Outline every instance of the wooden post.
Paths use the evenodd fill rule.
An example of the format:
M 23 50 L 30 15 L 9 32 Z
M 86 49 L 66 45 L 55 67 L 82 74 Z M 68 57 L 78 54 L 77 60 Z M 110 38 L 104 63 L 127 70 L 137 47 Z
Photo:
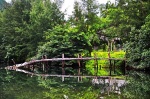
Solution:
M 42 69 L 44 73 L 45 71 L 45 65 L 43 61 L 42 63 Z M 44 55 L 43 54 L 42 59 L 44 59 Z
M 76 60 L 78 61 L 78 77 L 79 75 L 80 77 L 81 66 L 80 59 Z M 78 58 L 81 58 L 82 57 L 79 53 L 78 56 Z M 78 78 L 78 82 L 79 82 L 81 78 L 79 77 Z
M 33 63 L 32 68 L 33 73 L 34 71 L 34 69 L 35 67 Z
M 16 70 L 16 64 L 14 60 L 12 59 L 14 66 L 11 67 L 13 68 L 11 69 Z
M 112 66 L 110 56 L 110 52 L 109 50 L 108 56 L 110 64 L 109 68 L 110 70 L 110 77 L 111 75 Z
M 63 75 L 65 75 L 65 71 L 64 67 L 65 65 L 65 61 L 63 60 L 65 56 L 64 55 L 63 53 L 62 55 L 62 82 L 64 82 L 65 78 Z
M 97 75 L 98 71 L 98 65 L 97 56 L 95 52 L 94 54 L 94 63 L 95 75 Z
M 42 69 L 42 62 L 39 62 L 40 66 L 39 68 Z
M 45 72 L 47 72 L 48 68 L 48 62 L 46 61 L 44 62 L 45 68 Z M 44 55 L 44 59 L 47 59 L 47 55 Z
M 81 65 L 81 64 L 79 59 L 78 59 L 78 65 L 80 69 Z M 78 53 L 78 58 L 79 58 L 80 58 L 80 55 Z
M 50 61 L 48 65 L 48 71 L 52 72 L 51 71 L 51 66 L 52 62 Z
M 64 67 L 65 65 L 65 61 L 63 60 L 64 58 L 64 54 L 62 54 L 62 75 L 66 74 L 65 73 Z
M 80 67 L 78 70 L 78 83 L 80 80 Z
M 64 76 L 62 74 L 62 82 L 64 82 Z
M 110 59 L 110 77 L 112 75 L 111 70 L 112 72 L 112 64 Z
M 114 75 L 115 73 L 115 59 L 114 61 Z
M 112 51 L 113 48 L 112 47 L 113 43 L 114 42 L 110 41 L 110 50 Z
M 16 64 L 13 58 L 12 60 L 13 63 L 16 67 Z
M 126 60 L 124 60 L 124 75 L 126 75 Z
M 31 71 L 34 72 L 35 66 L 34 67 L 35 62 L 34 64 L 33 62 L 32 69 Z M 31 57 L 31 61 L 35 61 L 32 59 Z

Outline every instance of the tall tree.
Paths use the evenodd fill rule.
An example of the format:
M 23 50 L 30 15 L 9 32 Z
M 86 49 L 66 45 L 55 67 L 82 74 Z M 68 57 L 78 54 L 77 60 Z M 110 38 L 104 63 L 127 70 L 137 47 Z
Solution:
M 38 50 L 38 54 L 37 57 L 41 57 L 43 55 L 47 55 L 49 57 L 63 57 L 60 55 L 65 54 L 66 57 L 73 57 L 77 54 L 82 53 L 86 54 L 88 52 L 87 49 L 89 46 L 90 48 L 90 43 L 88 42 L 88 38 L 84 32 L 80 32 L 77 27 L 71 27 L 70 24 L 66 24 L 64 25 L 60 25 L 54 26 L 56 27 L 52 29 L 47 31 L 45 34 L 46 43 L 43 44 L 45 45 L 39 46 Z
M 63 19 L 63 14 L 60 12 L 59 7 L 60 3 L 59 6 L 56 2 L 52 2 L 48 0 L 13 0 L 11 6 L 3 11 L 2 16 L 2 22 L 1 27 L 0 34 L 4 34 L 2 36 L 2 42 L 1 49 L 5 50 L 4 51 L 3 54 L 7 59 L 16 58 L 14 59 L 18 62 L 22 62 L 29 58 L 34 56 L 35 54 L 36 56 L 36 49 L 37 49 L 39 44 L 43 43 L 45 40 L 43 37 L 46 30 L 51 29 L 56 25 L 59 24 L 63 24 L 64 20 Z
M 29 26 L 29 31 L 32 35 L 30 42 L 30 43 L 34 45 L 30 46 L 33 50 L 32 52 L 31 50 L 31 56 L 35 55 L 36 53 L 36 49 L 40 43 L 45 42 L 45 38 L 43 38 L 44 34 L 44 32 L 49 30 L 50 29 L 54 29 L 52 28 L 58 24 L 63 24 L 64 20 L 64 16 L 62 12 L 61 12 L 59 8 L 60 4 L 57 4 L 57 2 L 52 2 L 49 0 L 35 0 L 35 2 L 32 2 L 32 6 L 30 14 L 30 20 L 31 24 Z
M 14 58 L 18 61 L 23 61 L 26 57 L 28 52 L 27 47 L 26 41 L 28 41 L 28 38 L 26 36 L 26 24 L 28 23 L 29 19 L 29 13 L 30 5 L 29 0 L 18 0 L 14 2 L 14 4 L 3 11 L 2 18 L 1 30 L 0 32 L 3 34 L 1 47 L 4 51 L 5 58 Z
M 150 36 L 150 14 L 146 17 L 145 22 L 145 24 L 140 28 L 142 29 L 133 29 L 130 35 L 131 35 L 130 38 L 129 42 L 127 44 L 127 55 L 128 61 L 130 65 L 135 67 L 138 68 L 150 68 L 150 44 L 149 40 Z
M 5 0 L 0 0 L 0 10 L 2 10 L 7 7 L 8 4 L 7 3 Z
M 101 20 L 108 20 L 104 28 L 102 28 L 102 30 L 103 34 L 109 36 L 110 38 L 111 39 L 117 37 L 121 38 L 122 42 L 125 43 L 128 39 L 129 41 L 130 36 L 130 32 L 133 27 L 136 27 L 134 28 L 138 29 L 143 25 L 145 17 L 148 15 L 149 11 L 149 1 L 141 0 L 118 0 L 118 3 L 114 4 L 109 2 L 107 3 L 105 9 L 103 9 L 102 14 L 101 13 L 103 19 Z
M 94 0 L 81 0 L 81 2 L 75 2 L 74 7 L 74 9 L 73 16 L 72 16 L 74 20 L 73 22 L 74 26 L 78 27 L 78 28 L 80 32 L 84 32 L 87 36 L 92 46 L 88 48 L 89 52 L 90 53 L 93 49 L 96 44 L 99 43 L 98 35 L 97 34 L 99 22 L 99 19 L 97 15 L 99 13 L 98 8 L 98 4 L 96 0 L 92 1 Z

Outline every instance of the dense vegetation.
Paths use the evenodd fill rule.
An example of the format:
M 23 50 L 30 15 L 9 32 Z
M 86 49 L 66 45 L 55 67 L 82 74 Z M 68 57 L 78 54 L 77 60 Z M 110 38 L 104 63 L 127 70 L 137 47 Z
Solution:
M 129 77 L 127 79 L 128 83 L 126 87 L 125 87 L 123 91 L 123 95 L 130 99 L 148 99 L 150 96 L 149 92 L 150 93 L 149 87 L 150 89 L 150 83 L 149 85 L 150 78 L 149 74 L 144 73 L 140 72 L 132 71 L 129 73 Z M 134 89 L 136 90 L 133 90 Z
M 93 50 L 97 50 L 100 49 L 104 51 L 116 51 L 122 49 L 126 52 L 126 56 L 130 65 L 140 68 L 150 67 L 150 45 L 149 41 L 150 35 L 150 1 L 148 0 L 118 0 L 114 3 L 109 2 L 104 5 L 98 4 L 96 0 L 81 0 L 81 2 L 75 2 L 73 14 L 66 20 L 64 17 L 65 13 L 60 11 L 62 4 L 62 0 L 56 0 L 56 3 L 49 0 L 13 0 L 11 4 L 5 4 L 5 6 L 0 5 L 1 10 L 0 13 L 0 50 L 0 60 L 9 61 L 14 58 L 16 62 L 23 62 L 30 59 L 34 57 L 39 58 L 43 55 L 47 55 L 49 58 L 54 57 L 60 57 L 63 52 L 67 57 L 72 57 L 79 53 L 81 53 L 86 56 L 89 56 Z

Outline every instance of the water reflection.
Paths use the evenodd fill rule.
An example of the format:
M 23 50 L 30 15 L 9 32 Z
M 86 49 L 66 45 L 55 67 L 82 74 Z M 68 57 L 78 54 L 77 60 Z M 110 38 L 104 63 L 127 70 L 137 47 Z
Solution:
M 88 79 L 84 78 L 81 82 L 77 82 L 77 78 L 66 78 L 64 82 L 61 81 L 61 78 L 55 77 L 56 78 L 52 77 L 47 78 L 47 80 L 39 79 L 39 77 L 35 76 L 31 77 L 26 74 L 13 71 L 10 71 L 0 70 L 0 99 L 30 99 L 32 96 L 32 99 L 61 99 L 65 95 L 70 99 L 101 99 L 99 98 L 109 99 L 150 99 L 150 75 L 142 72 L 138 72 L 132 71 L 125 77 L 121 78 L 111 77 L 107 78 L 99 77 L 92 79 Z
M 92 82 L 93 86 L 94 86 L 100 89 L 101 97 L 102 98 L 106 99 L 111 97 L 111 96 L 115 94 L 121 97 L 118 98 L 125 99 L 150 99 L 150 75 L 144 72 L 130 71 L 129 71 L 128 75 L 123 79 L 117 79 L 112 77 L 110 78 L 96 78 L 92 79 Z
M 128 75 L 127 80 L 128 84 L 126 86 L 123 90 L 123 95 L 127 97 L 127 98 L 134 99 L 150 99 L 150 75 L 146 73 L 133 71 L 130 71 Z

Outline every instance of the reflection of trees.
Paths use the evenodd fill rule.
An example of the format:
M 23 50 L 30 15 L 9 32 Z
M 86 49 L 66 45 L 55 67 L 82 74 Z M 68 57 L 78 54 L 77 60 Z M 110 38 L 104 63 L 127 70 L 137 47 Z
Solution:
M 130 74 L 129 72 L 129 77 L 127 77 L 127 81 L 128 83 L 124 90 L 123 89 L 123 93 L 127 98 L 136 99 L 149 99 L 150 97 L 150 75 L 148 74 L 143 73 L 139 72 L 131 72 Z

